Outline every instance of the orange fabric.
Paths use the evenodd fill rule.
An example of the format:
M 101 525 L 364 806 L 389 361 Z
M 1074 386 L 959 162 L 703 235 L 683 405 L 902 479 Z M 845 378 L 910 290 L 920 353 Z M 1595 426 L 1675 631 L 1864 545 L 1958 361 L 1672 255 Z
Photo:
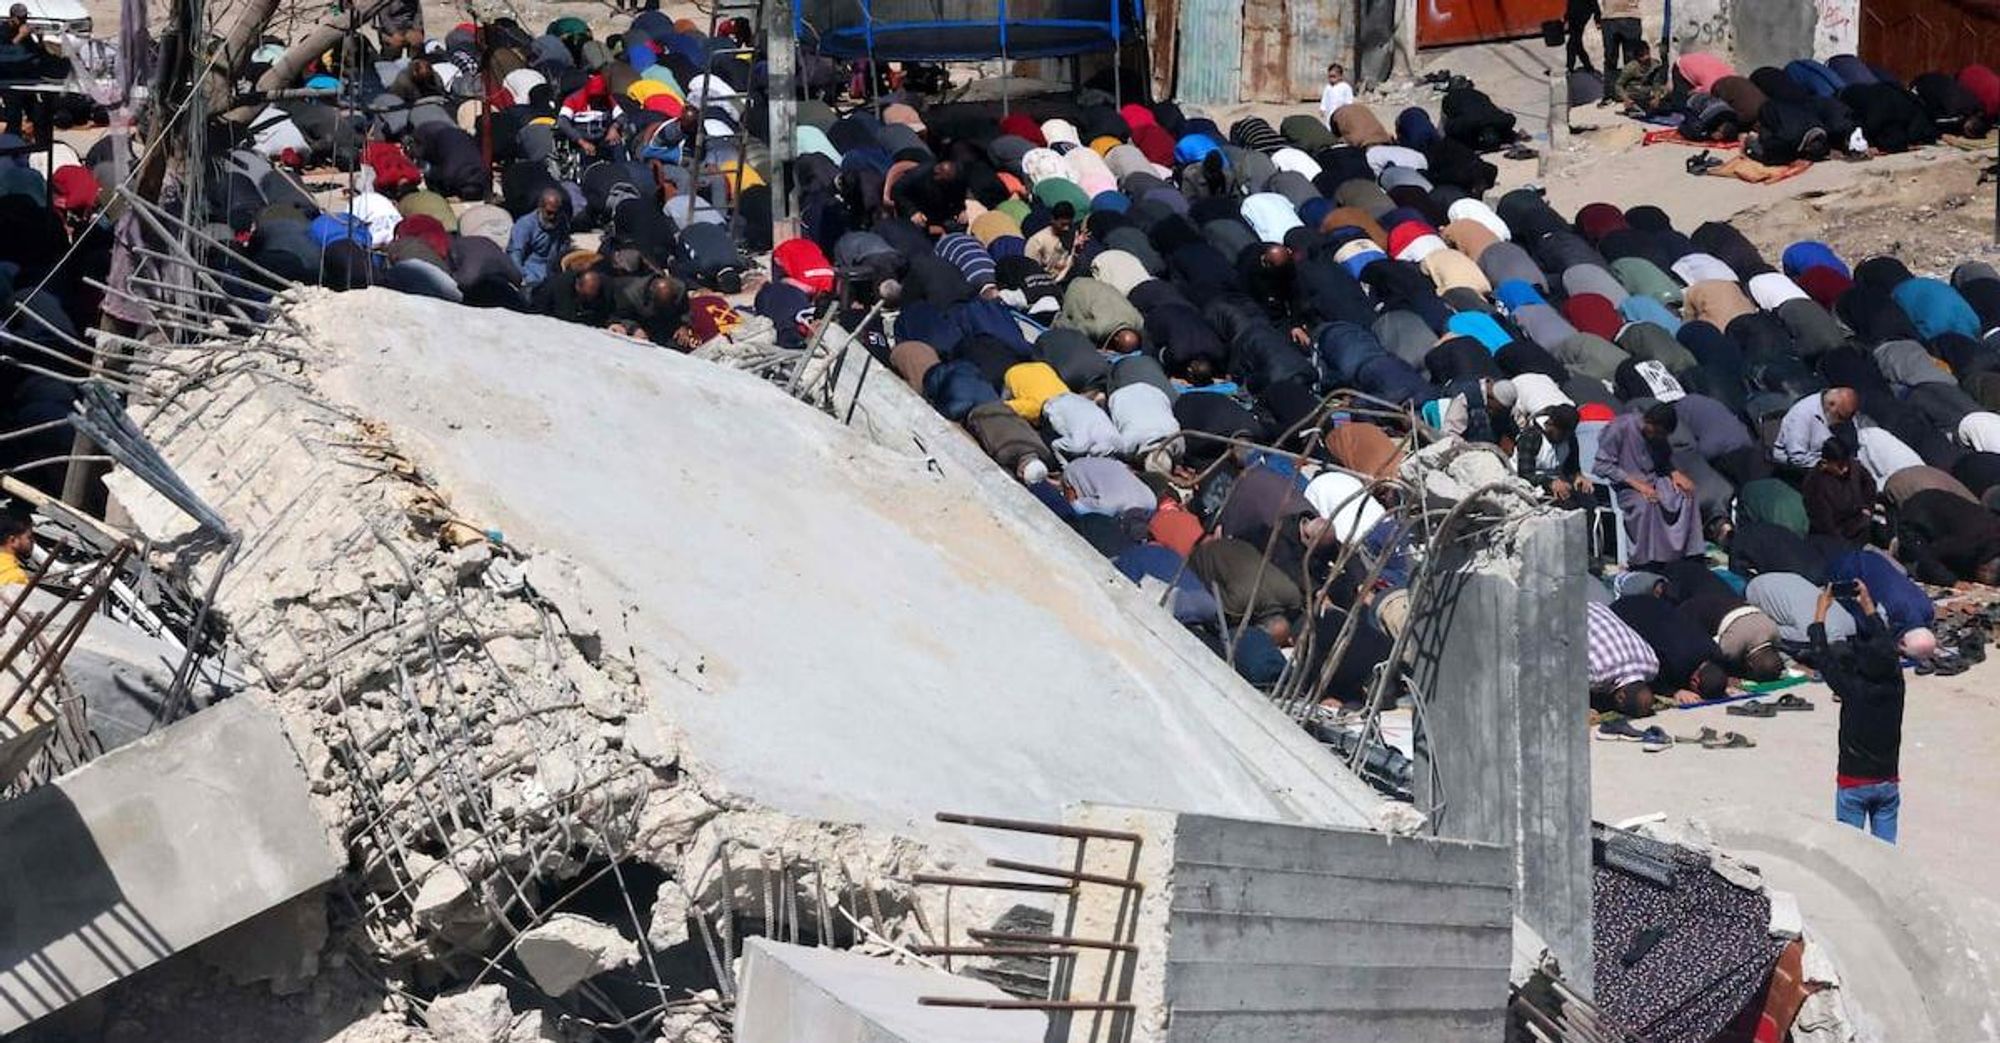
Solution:
M 1186 559 L 1203 537 L 1203 526 L 1199 518 L 1194 515 L 1177 502 L 1164 501 L 1149 522 L 1148 533 L 1152 541 L 1171 549 Z
M 1397 473 L 1403 461 L 1403 453 L 1392 438 L 1378 426 L 1364 422 L 1349 422 L 1336 425 L 1325 437 L 1326 448 L 1334 460 L 1352 471 L 1378 478 L 1392 477 Z
M 1364 210 L 1356 207 L 1339 207 L 1329 212 L 1321 222 L 1320 229 L 1323 233 L 1343 226 L 1359 228 L 1378 246 L 1386 250 L 1388 245 L 1388 234 L 1377 221 Z
M 1715 150 L 1733 150 L 1741 147 L 1740 142 L 1699 141 L 1685 138 L 1675 127 L 1647 132 L 1642 136 L 1642 146 L 1658 144 L 1676 144 Z
M 1708 176 L 1731 177 L 1753 184 L 1773 184 L 1801 175 L 1813 165 L 1808 161 L 1797 160 L 1785 166 L 1779 167 L 1765 164 L 1740 156 L 1705 172 Z

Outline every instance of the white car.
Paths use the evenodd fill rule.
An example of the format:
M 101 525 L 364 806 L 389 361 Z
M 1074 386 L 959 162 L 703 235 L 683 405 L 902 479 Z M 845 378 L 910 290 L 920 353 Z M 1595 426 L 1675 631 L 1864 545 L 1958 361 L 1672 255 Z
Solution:
M 70 34 L 86 38 L 90 36 L 93 28 L 92 18 L 80 0 L 8 0 L 5 6 L 10 7 L 16 2 L 24 4 L 28 11 L 28 23 L 43 34 Z

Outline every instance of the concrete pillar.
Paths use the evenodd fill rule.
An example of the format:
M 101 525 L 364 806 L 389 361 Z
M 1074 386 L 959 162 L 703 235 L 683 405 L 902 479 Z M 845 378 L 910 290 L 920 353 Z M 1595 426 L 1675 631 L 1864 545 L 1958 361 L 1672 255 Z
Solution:
M 1573 984 L 1591 983 L 1591 813 L 1584 585 L 1585 527 L 1583 514 L 1573 513 L 1528 519 L 1513 530 L 1510 544 L 1463 549 L 1413 612 L 1417 656 L 1413 677 L 1424 702 L 1417 733 L 1416 800 L 1435 835 L 1509 846 L 1514 850 L 1515 913 L 1546 940 Z

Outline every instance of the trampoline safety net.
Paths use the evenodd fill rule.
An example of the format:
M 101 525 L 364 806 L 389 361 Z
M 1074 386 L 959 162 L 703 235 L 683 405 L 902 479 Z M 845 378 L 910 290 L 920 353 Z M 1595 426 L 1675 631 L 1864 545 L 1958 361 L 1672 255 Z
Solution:
M 1045 58 L 1115 50 L 1129 31 L 1140 0 L 793 0 L 799 45 L 838 59 L 873 57 L 879 60 L 914 61 L 978 60 L 992 58 Z

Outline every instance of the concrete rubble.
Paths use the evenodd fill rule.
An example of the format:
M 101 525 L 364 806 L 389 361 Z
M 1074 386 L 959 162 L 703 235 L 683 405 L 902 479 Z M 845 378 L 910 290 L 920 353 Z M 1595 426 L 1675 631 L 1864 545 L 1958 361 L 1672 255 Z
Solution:
M 640 956 L 633 942 L 621 936 L 616 928 L 574 914 L 560 913 L 522 933 L 516 944 L 516 952 L 535 983 L 550 995 L 562 995 L 584 980 L 600 973 L 637 962 Z
M 876 951 L 936 936 L 941 897 L 908 886 L 918 871 L 961 871 L 992 854 L 1047 860 L 1052 843 L 938 828 L 931 813 L 958 809 L 1055 820 L 1072 794 L 1365 829 L 1401 818 L 1193 642 L 1170 642 L 1171 620 L 1131 619 L 1137 601 L 1078 540 L 1047 541 L 1034 516 L 866 440 L 749 376 L 556 323 L 374 291 L 338 297 L 310 292 L 291 310 L 309 334 L 268 353 L 253 346 L 140 419 L 167 459 L 245 538 L 236 549 L 217 545 L 139 482 L 111 479 L 117 503 L 198 590 L 227 563 L 214 607 L 258 701 L 277 713 L 306 767 L 315 813 L 351 865 L 341 885 L 359 914 L 327 943 L 438 999 L 420 1014 L 400 1000 L 342 1037 L 530 1040 L 551 1027 L 498 986 L 493 965 L 601 1021 L 617 1016 L 591 982 L 648 976 L 645 959 L 707 967 L 657 1021 L 661 1037 L 698 1040 L 721 1031 L 742 921 L 807 944 L 837 939 Z M 622 866 L 658 875 L 657 893 L 630 907 L 561 908 L 562 901 Z M 995 923 L 1013 898 L 961 892 L 950 916 Z M 298 988 L 303 971 L 295 964 L 264 973 L 282 988 Z M 1081 733 L 1051 743 L 1046 722 L 1060 716 Z M 987 657 L 1005 653 L 1029 686 Z M 564 378 L 547 379 L 558 344 Z

